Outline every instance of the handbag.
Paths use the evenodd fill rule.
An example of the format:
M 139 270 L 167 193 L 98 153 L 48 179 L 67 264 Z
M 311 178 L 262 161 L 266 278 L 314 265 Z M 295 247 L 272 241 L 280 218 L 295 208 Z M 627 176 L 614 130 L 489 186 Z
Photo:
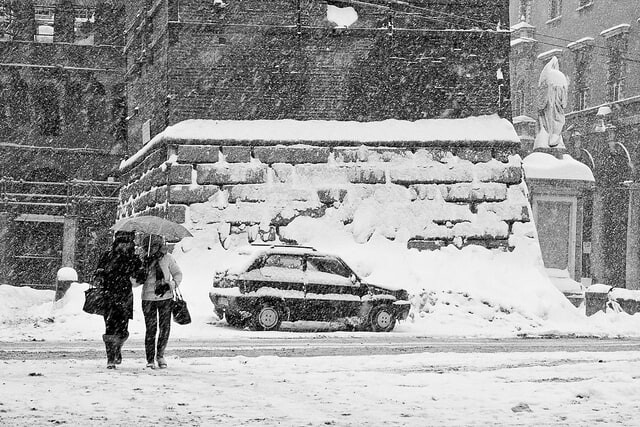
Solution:
M 85 292 L 85 299 L 82 310 L 90 314 L 94 314 L 104 316 L 105 312 L 105 302 L 103 293 L 103 289 L 99 287 L 89 287 Z
M 180 292 L 176 289 L 174 292 L 174 297 L 172 307 L 172 315 L 173 319 L 177 324 L 184 325 L 191 323 L 191 317 L 186 302 L 183 298 Z

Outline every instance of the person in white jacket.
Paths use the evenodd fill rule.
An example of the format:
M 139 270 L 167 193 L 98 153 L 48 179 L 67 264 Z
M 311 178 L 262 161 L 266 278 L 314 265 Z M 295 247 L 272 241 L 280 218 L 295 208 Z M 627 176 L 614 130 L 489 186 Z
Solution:
M 143 284 L 142 295 L 142 308 L 145 320 L 146 331 L 145 336 L 145 351 L 148 368 L 155 369 L 155 361 L 159 368 L 166 368 L 167 364 L 164 355 L 165 350 L 169 339 L 171 322 L 171 313 L 174 290 L 180 285 L 182 278 L 182 272 L 172 255 L 168 253 L 163 238 L 154 234 L 143 239 L 141 248 L 144 254 L 143 264 L 145 271 L 146 278 Z

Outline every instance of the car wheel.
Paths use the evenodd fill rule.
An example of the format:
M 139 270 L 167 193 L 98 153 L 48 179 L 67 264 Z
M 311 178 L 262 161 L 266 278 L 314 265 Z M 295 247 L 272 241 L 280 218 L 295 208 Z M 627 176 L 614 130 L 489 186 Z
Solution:
M 254 329 L 259 330 L 278 330 L 281 324 L 283 311 L 279 309 L 276 305 L 270 303 L 266 303 L 258 306 L 254 313 L 253 322 Z
M 243 326 L 242 317 L 240 314 L 232 311 L 227 310 L 226 312 L 225 310 L 225 317 L 227 322 L 229 326 L 236 327 L 241 327 Z
M 371 311 L 370 316 L 370 321 L 371 329 L 375 332 L 388 332 L 392 330 L 395 326 L 396 322 L 396 318 L 394 312 L 389 306 L 385 305 L 375 306 Z
M 215 309 L 215 313 L 220 320 L 222 320 L 224 316 L 224 310 L 222 309 Z

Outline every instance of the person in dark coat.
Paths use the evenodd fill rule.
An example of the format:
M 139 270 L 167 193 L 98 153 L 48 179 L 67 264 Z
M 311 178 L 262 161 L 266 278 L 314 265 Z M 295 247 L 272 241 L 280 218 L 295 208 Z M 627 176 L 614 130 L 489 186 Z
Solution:
M 103 339 L 106 348 L 108 369 L 114 369 L 122 360 L 121 350 L 122 346 L 129 336 L 128 327 L 129 320 L 133 318 L 133 301 L 132 284 L 141 278 L 142 266 L 141 259 L 134 253 L 134 233 L 117 232 L 110 251 L 106 252 L 100 257 L 95 274 L 95 280 L 103 290 L 103 296 L 105 303 L 105 312 L 104 316 L 105 328 Z

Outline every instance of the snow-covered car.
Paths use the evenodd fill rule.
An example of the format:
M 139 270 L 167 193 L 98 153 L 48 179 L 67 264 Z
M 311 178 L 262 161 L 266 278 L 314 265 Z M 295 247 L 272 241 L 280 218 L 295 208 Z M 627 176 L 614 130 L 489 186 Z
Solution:
M 407 290 L 365 283 L 339 256 L 319 252 L 310 247 L 275 245 L 256 245 L 247 253 L 248 258 L 241 267 L 224 271 L 216 274 L 209 295 L 219 318 L 225 317 L 229 325 L 240 327 L 247 325 L 258 330 L 277 330 L 283 321 L 335 321 L 344 322 L 346 326 L 359 330 L 390 331 L 394 328 L 397 320 L 405 320 L 408 316 L 410 307 Z

